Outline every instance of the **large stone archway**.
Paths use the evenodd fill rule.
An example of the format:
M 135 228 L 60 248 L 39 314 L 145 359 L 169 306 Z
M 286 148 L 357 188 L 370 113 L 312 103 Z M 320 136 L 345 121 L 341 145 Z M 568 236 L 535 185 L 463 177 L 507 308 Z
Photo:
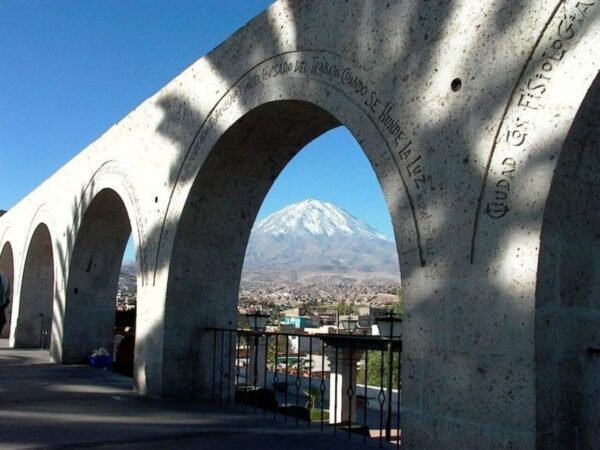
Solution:
M 42 340 L 42 329 L 52 317 L 52 307 L 54 298 L 55 280 L 53 244 L 48 225 L 41 223 L 35 228 L 28 246 L 22 272 L 22 279 L 20 284 L 19 303 L 13 307 L 13 311 L 17 310 L 15 315 L 17 320 L 11 320 L 15 329 L 11 329 L 11 341 L 15 347 L 26 348 L 39 348 Z
M 247 235 L 263 196 L 285 163 L 307 142 L 341 123 L 353 133 L 373 166 L 386 197 L 397 239 L 405 301 L 402 412 L 403 444 L 410 448 L 516 448 L 573 447 L 573 429 L 581 430 L 581 446 L 594 436 L 588 432 L 598 413 L 588 400 L 598 386 L 588 380 L 595 360 L 581 349 L 588 335 L 571 339 L 571 330 L 582 330 L 578 307 L 590 307 L 595 288 L 594 233 L 580 223 L 595 194 L 592 175 L 576 183 L 568 181 L 573 160 L 594 168 L 591 152 L 576 149 L 592 144 L 592 138 L 580 142 L 578 111 L 593 122 L 595 115 L 582 105 L 587 92 L 595 100 L 593 84 L 600 66 L 600 6 L 594 1 L 483 1 L 474 9 L 470 3 L 405 1 L 369 2 L 331 0 L 276 3 L 154 95 L 0 219 L 0 236 L 11 228 L 13 249 L 27 249 L 27 237 L 15 231 L 36 226 L 36 210 L 44 204 L 55 218 L 48 231 L 56 240 L 58 258 L 55 311 L 69 311 L 69 272 L 85 271 L 73 245 L 86 186 L 103 167 L 118 167 L 127 177 L 127 191 L 138 193 L 125 203 L 129 212 L 135 210 L 140 279 L 135 381 L 140 392 L 156 397 L 204 397 L 204 376 L 210 369 L 201 337 L 205 326 L 227 324 L 231 320 Z M 27 291 L 22 267 L 16 266 L 16 303 L 25 302 Z M 565 305 L 556 281 L 585 291 Z M 562 402 L 562 385 L 574 381 L 581 389 L 568 398 L 580 398 L 574 403 Z M 62 346 L 75 329 L 68 320 L 55 326 Z M 565 221 L 555 219 L 565 204 L 578 209 Z M 552 345 L 562 340 L 574 344 L 549 357 Z M 594 267 L 583 284 L 580 266 Z M 554 376 L 564 363 L 576 368 Z M 16 250 L 15 260 L 25 260 L 25 250 Z M 572 243 L 570 229 L 583 230 Z M 559 321 L 560 332 L 547 325 Z M 19 331 L 21 317 L 12 323 Z
M 122 259 L 131 230 L 130 221 L 125 205 L 118 194 L 113 189 L 103 189 L 97 193 L 87 207 L 78 230 L 70 263 L 69 278 L 66 291 L 65 311 L 63 317 L 63 327 L 61 363 L 79 363 L 85 361 L 93 349 L 101 347 L 109 349 L 113 349 L 117 289 Z
M 169 270 L 169 281 L 165 311 L 165 324 L 177 329 L 177 344 L 165 342 L 169 358 L 163 359 L 165 383 L 177 390 L 166 395 L 195 395 L 205 398 L 209 393 L 209 358 L 204 350 L 210 345 L 203 334 L 197 332 L 208 326 L 232 327 L 235 323 L 241 271 L 250 231 L 263 200 L 272 184 L 286 164 L 309 142 L 330 129 L 340 125 L 340 121 L 327 110 L 314 104 L 297 100 L 278 100 L 264 103 L 242 116 L 221 136 L 196 176 L 178 226 L 175 245 Z M 401 177 L 381 170 L 384 166 L 377 159 L 382 155 L 377 150 L 386 144 L 380 133 L 375 130 L 363 130 L 359 138 L 380 179 L 386 179 L 387 197 L 394 198 L 398 194 L 392 188 L 401 186 Z M 420 263 L 412 252 L 412 269 Z M 191 374 L 188 381 L 177 379 L 182 374 Z M 390 154 L 384 151 L 383 158 L 389 158 Z M 353 112 L 358 116 L 362 112 L 358 109 Z

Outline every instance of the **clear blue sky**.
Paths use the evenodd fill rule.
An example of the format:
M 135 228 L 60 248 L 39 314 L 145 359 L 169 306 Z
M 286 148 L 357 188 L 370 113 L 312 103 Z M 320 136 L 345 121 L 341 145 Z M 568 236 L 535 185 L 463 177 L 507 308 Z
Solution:
M 44 180 L 126 114 L 272 3 L 267 0 L 138 1 L 94 0 L 0 0 L 0 209 L 9 209 Z M 390 217 L 374 174 L 359 146 L 345 129 L 341 128 L 326 134 L 308 146 L 288 165 L 271 190 L 259 214 L 261 218 L 289 204 L 309 197 L 337 204 L 388 236 L 393 238 Z

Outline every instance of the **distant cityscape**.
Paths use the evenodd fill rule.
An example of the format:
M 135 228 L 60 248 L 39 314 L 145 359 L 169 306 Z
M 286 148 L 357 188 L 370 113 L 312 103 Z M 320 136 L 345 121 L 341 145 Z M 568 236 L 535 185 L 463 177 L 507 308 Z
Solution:
M 332 276 L 329 282 L 326 276 L 317 281 L 307 282 L 293 282 L 286 280 L 276 282 L 259 280 L 254 272 L 252 279 L 243 279 L 241 285 L 239 296 L 239 310 L 245 310 L 252 307 L 258 307 L 270 311 L 273 317 L 290 308 L 299 308 L 303 315 L 334 314 L 338 305 L 343 304 L 347 310 L 354 314 L 358 314 L 360 307 L 383 308 L 389 308 L 399 301 L 400 283 L 384 277 L 375 277 L 371 280 L 350 278 L 344 282 L 336 282 L 336 277 Z M 117 298 L 117 311 L 127 311 L 135 309 L 136 305 L 135 281 L 123 282 L 125 278 L 122 273 Z
M 290 308 L 300 308 L 304 315 L 334 314 L 339 304 L 343 304 L 348 313 L 358 314 L 360 307 L 391 307 L 398 299 L 399 283 L 394 283 L 390 281 L 378 280 L 371 282 L 365 280 L 357 283 L 339 283 L 322 281 L 321 283 L 299 283 L 281 282 L 275 283 L 243 282 L 240 290 L 239 301 L 239 309 L 246 309 L 256 305 L 275 313 L 279 313 Z

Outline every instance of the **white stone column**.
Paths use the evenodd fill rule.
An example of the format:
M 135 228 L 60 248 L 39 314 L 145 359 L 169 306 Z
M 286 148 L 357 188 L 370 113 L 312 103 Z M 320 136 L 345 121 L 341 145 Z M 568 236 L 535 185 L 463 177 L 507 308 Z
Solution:
M 353 350 L 343 347 L 338 347 L 336 353 L 336 348 L 327 346 L 325 352 L 326 356 L 329 360 L 331 373 L 330 378 L 329 403 L 329 423 L 332 424 L 346 422 L 353 422 L 356 417 L 356 397 L 357 393 L 356 382 L 357 378 L 356 373 L 357 367 L 357 363 L 364 355 L 364 350 Z M 351 386 L 353 393 L 351 397 L 348 396 L 348 391 Z
M 257 374 L 256 387 L 265 387 L 265 368 L 267 351 L 266 340 L 265 336 L 259 336 L 257 340 L 255 336 L 250 336 L 248 341 L 249 345 L 249 362 L 247 376 L 247 384 L 250 386 L 254 385 L 255 366 L 257 369 Z

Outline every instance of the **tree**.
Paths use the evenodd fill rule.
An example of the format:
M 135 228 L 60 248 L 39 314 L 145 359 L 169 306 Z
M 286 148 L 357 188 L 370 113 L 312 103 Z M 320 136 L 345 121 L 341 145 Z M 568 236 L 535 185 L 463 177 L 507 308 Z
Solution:
M 392 312 L 402 317 L 403 311 L 403 302 L 402 291 L 401 287 L 398 287 L 396 292 L 397 296 L 397 301 L 393 304 L 392 308 Z
M 267 364 L 270 370 L 277 371 L 277 357 L 282 354 L 285 355 L 286 341 L 287 340 L 286 336 L 278 335 L 274 337 L 272 336 L 269 338 L 267 352 Z M 277 348 L 277 354 L 276 351 L 276 346 Z M 275 343 L 277 339 L 277 344 Z
M 311 410 L 317 409 L 317 408 L 320 403 L 321 393 L 319 387 L 313 386 L 309 389 L 302 391 L 307 397 L 307 402 L 306 407 Z
M 339 300 L 336 308 L 339 315 L 350 315 L 352 314 L 354 309 L 352 305 L 346 303 L 345 299 L 340 299 L 342 300 Z
M 369 350 L 367 355 L 368 359 L 367 374 L 367 384 L 373 386 L 382 386 L 381 382 L 382 378 L 382 358 L 383 360 L 383 387 L 387 387 L 387 377 L 389 366 L 387 350 L 382 351 L 378 350 Z M 394 353 L 393 357 L 392 378 L 392 388 L 397 389 L 400 376 L 400 368 L 399 353 Z M 357 382 L 363 384 L 365 379 L 365 375 L 364 364 L 361 367 L 357 369 Z

